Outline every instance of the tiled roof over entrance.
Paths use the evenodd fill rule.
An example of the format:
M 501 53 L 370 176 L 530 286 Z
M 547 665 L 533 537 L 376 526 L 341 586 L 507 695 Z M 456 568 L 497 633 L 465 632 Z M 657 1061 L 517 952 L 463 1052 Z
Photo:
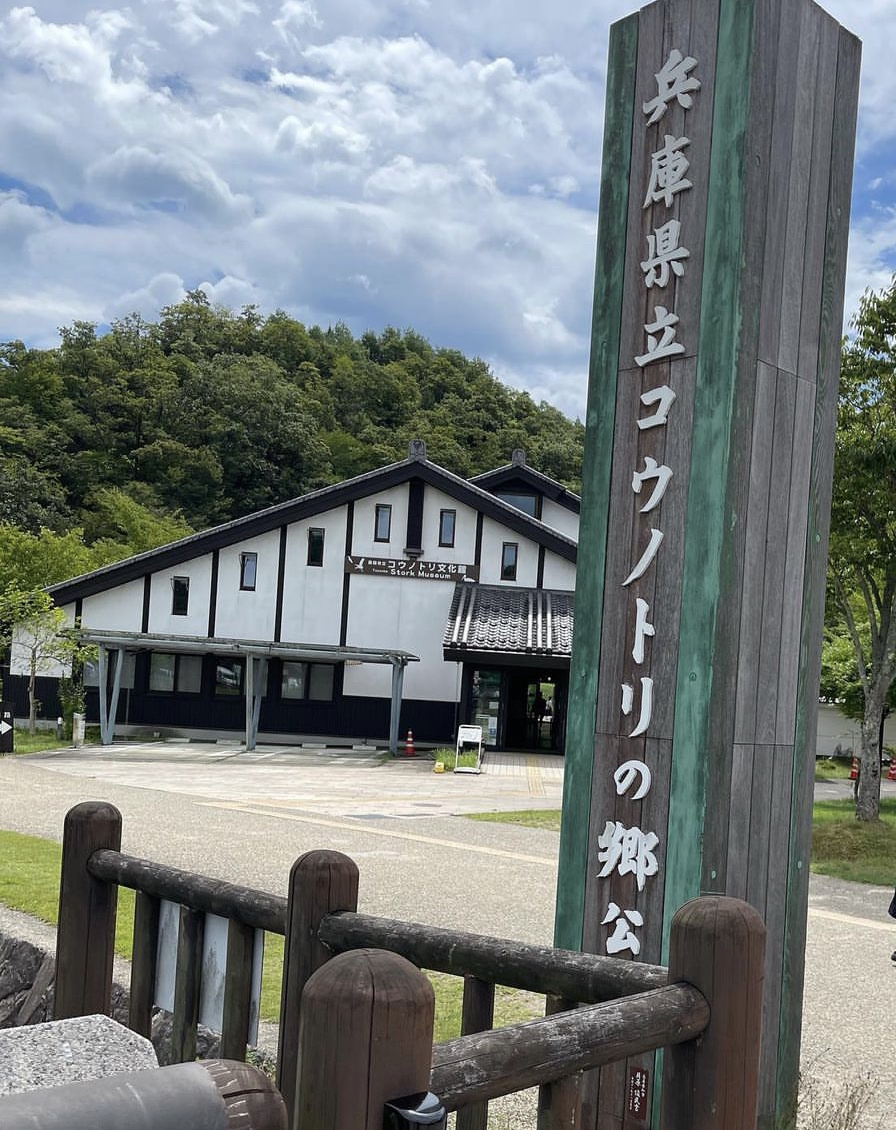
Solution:
M 571 654 L 574 596 L 572 592 L 504 586 L 492 586 L 461 582 L 456 587 L 443 640 L 445 658 L 460 659 L 471 653 L 490 653 L 495 655 L 548 656 L 568 660 Z

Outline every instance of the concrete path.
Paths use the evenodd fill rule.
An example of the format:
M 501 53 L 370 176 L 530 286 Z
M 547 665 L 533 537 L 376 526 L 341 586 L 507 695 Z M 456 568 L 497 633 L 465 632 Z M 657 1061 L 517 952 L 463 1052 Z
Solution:
M 236 745 L 165 743 L 142 746 L 130 744 L 0 759 L 0 827 L 60 839 L 65 811 L 82 799 L 111 800 L 123 813 L 123 851 L 283 894 L 294 857 L 314 847 L 334 848 L 355 857 L 361 870 L 360 906 L 366 912 L 543 943 L 551 942 L 558 836 L 552 831 L 461 819 L 454 814 L 560 806 L 563 761 L 549 755 L 488 755 L 482 774 L 433 774 L 431 761 L 408 759 L 385 761 L 371 751 L 293 750 L 266 746 L 246 755 Z M 891 1098 L 896 1092 L 896 1066 L 891 1055 L 896 977 L 890 954 L 896 947 L 896 923 L 885 914 L 892 890 L 811 877 L 803 1049 L 804 1070 L 815 1092 L 828 1086 L 867 1089 L 870 1104 L 855 1130 L 895 1127 Z M 849 785 L 842 783 L 817 789 L 821 795 L 849 795 Z M 870 1078 L 863 1073 L 870 1057 L 875 1066 Z

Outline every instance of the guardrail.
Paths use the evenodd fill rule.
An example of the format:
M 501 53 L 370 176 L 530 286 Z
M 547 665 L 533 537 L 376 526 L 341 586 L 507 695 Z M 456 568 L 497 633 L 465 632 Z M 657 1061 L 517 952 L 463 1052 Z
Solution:
M 54 1012 L 58 1018 L 110 1010 L 117 886 L 137 890 L 129 1026 L 148 1035 L 153 1001 L 160 900 L 181 904 L 172 1042 L 176 1059 L 195 1057 L 203 915 L 213 913 L 229 920 L 221 1056 L 243 1059 L 247 1041 L 252 950 L 257 928 L 285 936 L 277 1078 L 294 1130 L 351 1130 L 382 1125 L 382 1102 L 417 1091 L 433 1090 L 458 1117 L 457 1130 L 485 1130 L 489 1098 L 541 1084 L 539 1127 L 550 1130 L 580 1126 L 588 1101 L 580 1072 L 656 1048 L 667 1047 L 662 1095 L 662 1130 L 754 1129 L 765 930 L 757 913 L 744 902 L 717 896 L 686 903 L 673 922 L 669 968 L 515 942 L 357 914 L 358 870 L 352 859 L 334 851 L 312 851 L 300 857 L 291 868 L 288 899 L 121 854 L 121 816 L 112 805 L 92 802 L 74 807 L 65 818 Z M 464 977 L 462 1036 L 432 1048 L 432 989 L 417 967 Z M 495 984 L 546 993 L 553 1016 L 492 1032 Z M 367 1104 L 363 1113 L 343 1099 L 338 1112 L 330 1111 L 331 1095 L 356 1094 Z M 375 1042 L 360 1048 L 358 1032 L 364 1033 Z

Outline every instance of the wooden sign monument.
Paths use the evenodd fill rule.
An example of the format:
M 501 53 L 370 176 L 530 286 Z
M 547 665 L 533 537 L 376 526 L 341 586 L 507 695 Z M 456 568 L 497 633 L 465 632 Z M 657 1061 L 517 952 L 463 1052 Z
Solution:
M 798 1067 L 817 701 L 846 252 L 860 57 L 859 43 L 810 0 L 659 0 L 611 28 L 584 476 L 556 933 L 559 946 L 663 962 L 669 925 L 677 907 L 702 892 L 744 898 L 758 909 L 769 927 L 759 1125 L 769 1129 L 795 1095 Z M 654 1061 L 644 1058 L 581 1083 L 582 1126 L 645 1126 L 655 1085 Z

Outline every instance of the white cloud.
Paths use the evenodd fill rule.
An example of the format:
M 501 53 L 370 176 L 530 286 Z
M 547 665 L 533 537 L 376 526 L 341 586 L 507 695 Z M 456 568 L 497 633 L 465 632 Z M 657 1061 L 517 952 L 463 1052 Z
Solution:
M 148 318 L 196 286 L 234 307 L 255 301 L 265 313 L 279 306 L 308 321 L 346 321 L 356 331 L 409 324 L 434 342 L 488 358 L 498 374 L 580 415 L 584 409 L 608 24 L 636 7 L 621 0 L 557 1 L 547 13 L 541 0 L 499 0 L 481 5 L 405 0 L 137 0 L 98 7 L 90 0 L 34 0 L 32 6 L 10 8 L 0 21 L 0 179 L 0 249 L 4 250 L 5 298 L 0 304 L 0 336 L 52 343 L 57 327 L 76 317 L 103 321 L 138 309 Z M 859 152 L 847 296 L 850 311 L 866 285 L 883 286 L 896 264 L 895 183 L 891 158 L 896 142 L 896 73 L 887 56 L 896 37 L 896 7 L 891 0 L 830 0 L 829 10 L 865 38 Z

